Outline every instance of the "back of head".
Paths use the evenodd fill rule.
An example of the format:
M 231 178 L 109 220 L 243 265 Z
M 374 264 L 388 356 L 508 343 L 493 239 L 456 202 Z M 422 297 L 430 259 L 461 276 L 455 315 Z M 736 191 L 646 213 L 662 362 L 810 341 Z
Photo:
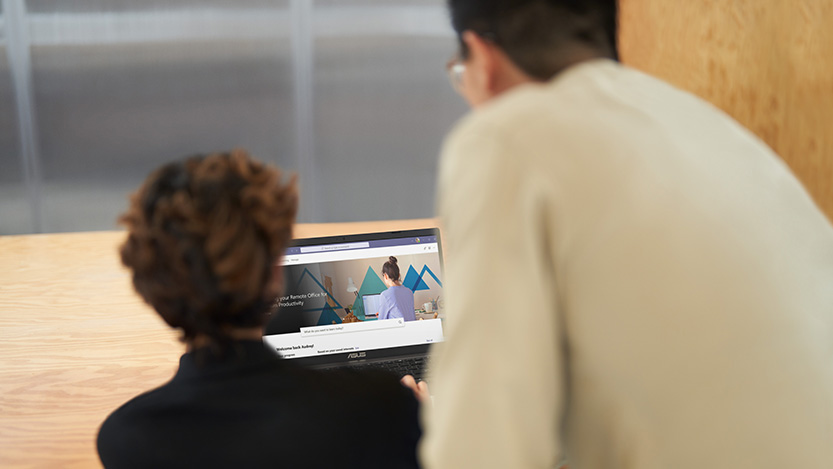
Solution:
M 400 278 L 400 271 L 397 258 L 393 256 L 389 256 L 389 260 L 383 264 L 382 272 L 392 281 L 398 281 Z
M 548 80 L 573 62 L 570 56 L 579 52 L 618 60 L 617 41 L 617 0 L 448 0 L 452 24 L 459 37 L 467 29 L 496 43 L 517 66 L 531 77 L 540 80 Z M 463 58 L 467 58 L 465 44 L 460 41 Z
M 230 329 L 262 326 L 270 306 L 278 294 L 273 281 L 273 267 L 289 241 L 297 209 L 297 191 L 295 180 L 283 184 L 280 170 L 252 160 L 246 152 L 237 150 L 232 152 L 193 157 L 163 166 L 152 173 L 131 199 L 130 208 L 119 220 L 127 227 L 128 237 L 121 249 L 122 262 L 131 269 L 136 290 L 172 327 L 181 328 L 186 342 L 202 335 L 220 344 L 227 340 Z

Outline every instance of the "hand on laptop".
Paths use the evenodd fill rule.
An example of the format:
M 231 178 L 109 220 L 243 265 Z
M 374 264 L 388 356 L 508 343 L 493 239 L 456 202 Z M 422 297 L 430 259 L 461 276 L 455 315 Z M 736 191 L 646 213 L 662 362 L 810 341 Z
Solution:
M 412 375 L 406 375 L 401 379 L 401 383 L 406 387 L 412 390 L 415 396 L 420 403 L 424 405 L 430 402 L 430 394 L 427 383 L 424 381 L 417 382 Z

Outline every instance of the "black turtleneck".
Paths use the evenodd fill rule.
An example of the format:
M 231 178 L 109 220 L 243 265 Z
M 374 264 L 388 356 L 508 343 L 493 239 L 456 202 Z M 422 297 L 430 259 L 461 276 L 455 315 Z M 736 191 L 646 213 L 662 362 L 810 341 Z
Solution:
M 420 435 L 416 401 L 411 391 L 400 385 L 396 376 L 373 372 L 317 372 L 298 368 L 280 358 L 258 340 L 233 342 L 220 357 L 205 350 L 183 354 L 177 374 L 165 385 L 136 397 L 112 413 L 103 423 L 98 436 L 98 452 L 106 468 L 178 468 L 189 467 L 280 468 L 416 468 L 416 444 Z

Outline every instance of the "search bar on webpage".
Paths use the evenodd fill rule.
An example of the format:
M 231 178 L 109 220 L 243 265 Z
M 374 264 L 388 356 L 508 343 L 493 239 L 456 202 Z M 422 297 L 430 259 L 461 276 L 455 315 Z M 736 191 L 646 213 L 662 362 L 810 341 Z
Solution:
M 334 251 L 350 249 L 366 248 L 370 247 L 368 242 L 358 242 L 354 243 L 348 243 L 328 245 L 323 246 L 303 247 L 299 248 L 301 253 L 308 253 L 317 252 Z
M 300 333 L 301 337 L 305 337 L 354 332 L 395 328 L 405 327 L 405 322 L 403 318 L 393 318 L 395 319 L 378 320 L 374 321 L 347 323 L 307 327 L 300 328 Z

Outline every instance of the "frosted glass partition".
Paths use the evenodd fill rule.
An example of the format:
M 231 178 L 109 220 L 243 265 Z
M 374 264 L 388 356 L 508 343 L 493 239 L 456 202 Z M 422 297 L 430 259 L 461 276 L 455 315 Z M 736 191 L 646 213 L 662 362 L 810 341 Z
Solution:
M 45 231 L 67 231 L 114 228 L 117 215 L 124 209 L 127 194 L 134 189 L 151 169 L 167 161 L 190 154 L 242 146 L 269 161 L 284 165 L 290 161 L 293 150 L 292 80 L 286 4 L 274 2 L 268 7 L 230 0 L 207 7 L 196 2 L 170 1 L 157 3 L 157 9 L 149 9 L 146 0 L 109 4 L 107 11 L 84 11 L 102 2 L 75 2 L 65 10 L 31 14 L 33 90 L 37 109 L 43 179 L 43 214 Z
M 288 4 L 289 0 L 145 0 L 72 0 L 68 2 L 57 2 L 53 0 L 26 0 L 27 10 L 32 13 L 44 13 L 51 14 L 57 11 L 68 13 L 75 13 L 90 12 L 94 13 L 107 12 L 124 12 L 157 11 L 181 9 L 191 10 L 217 8 L 238 8 L 242 9 L 284 7 Z M 61 5 L 56 9 L 58 3 L 66 3 Z
M 0 182 L 3 193 L 2 201 L 6 201 L 5 192 L 12 185 L 23 185 L 16 118 L 15 112 L 16 105 L 5 44 L 0 39 L 0 176 Z M 0 216 L 0 223 L 5 218 Z
M 33 232 L 34 228 L 30 203 L 26 190 L 26 185 L 24 179 L 18 134 L 15 97 L 7 48 L 7 33 L 3 11 L 2 3 L 0 3 L 0 235 Z
M 22 173 L 20 163 L 18 138 L 16 129 L 17 125 L 15 113 L 16 107 L 4 33 L 3 22 L 4 17 L 0 13 L 0 185 L 0 190 L 3 190 L 3 196 L 0 201 L 6 202 L 6 190 L 13 184 L 22 185 Z M 0 222 L 5 218 L 1 217 Z
M 196 153 L 243 147 L 263 159 L 300 173 L 302 184 L 301 222 L 321 222 L 431 217 L 437 152 L 445 131 L 466 109 L 448 85 L 443 66 L 455 46 L 442 1 L 180 0 L 77 0 L 68 3 L 48 0 L 0 0 L 18 10 L 14 46 L 20 49 L 12 62 L 0 58 L 0 123 L 0 155 L 0 234 L 112 229 L 128 195 L 153 168 L 169 160 Z M 21 121 L 20 102 L 34 118 Z M 25 77 L 14 82 L 9 76 Z
M 389 36 L 380 41 L 378 37 L 322 38 L 316 40 L 315 85 L 315 122 L 316 138 L 315 153 L 319 160 L 317 186 L 323 203 L 320 209 L 328 220 L 349 221 L 357 217 L 368 220 L 399 218 L 426 217 L 433 215 L 437 155 L 444 135 L 463 111 L 463 104 L 445 79 L 443 67 L 452 50 L 452 40 L 442 38 Z

